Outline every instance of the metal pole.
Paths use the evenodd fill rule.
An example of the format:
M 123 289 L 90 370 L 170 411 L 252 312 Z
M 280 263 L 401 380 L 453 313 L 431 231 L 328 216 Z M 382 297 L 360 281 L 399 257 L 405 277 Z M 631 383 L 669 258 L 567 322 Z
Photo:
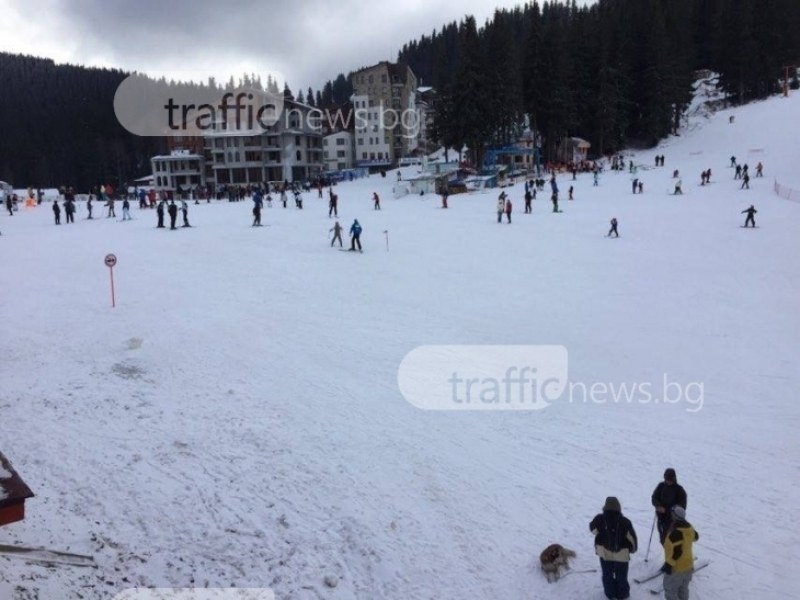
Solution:
M 648 562 L 649 554 L 652 540 L 653 534 L 655 528 L 657 517 L 656 513 L 654 515 L 653 522 L 651 528 L 650 537 L 648 543 L 648 545 L 645 558 L 645 562 Z
M 115 307 L 115 293 L 114 284 L 113 271 L 113 267 L 111 267 L 110 270 L 111 291 L 112 301 L 112 307 Z

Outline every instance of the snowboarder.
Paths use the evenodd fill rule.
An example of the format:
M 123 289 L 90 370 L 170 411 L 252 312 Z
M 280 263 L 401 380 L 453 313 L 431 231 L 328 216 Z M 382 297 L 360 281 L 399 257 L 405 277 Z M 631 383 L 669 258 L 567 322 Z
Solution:
M 747 214 L 746 220 L 744 226 L 745 227 L 751 226 L 755 229 L 755 223 L 754 216 L 758 211 L 754 207 L 754 205 L 752 205 L 739 214 Z
M 510 199 L 511 198 L 507 198 L 505 204 L 505 212 L 507 219 L 507 224 L 511 224 L 512 203 Z
M 164 228 L 164 205 L 165 203 L 163 199 L 158 203 L 156 211 L 158 221 L 157 228 Z
M 691 581 L 694 567 L 693 543 L 699 539 L 698 533 L 686 519 L 686 510 L 677 504 L 672 510 L 672 523 L 663 544 L 665 556 L 665 561 L 660 570 L 664 573 L 663 584 L 666 600 L 688 600 L 689 596 L 688 586 Z
M 182 227 L 190 227 L 190 225 L 188 221 L 188 207 L 187 203 L 183 200 L 181 200 L 181 211 L 182 213 L 183 223 Z
M 527 189 L 524 196 L 525 204 L 524 212 L 527 214 L 532 213 L 532 200 L 533 196 L 530 190 L 531 189 Z
M 617 230 L 618 223 L 616 218 L 612 218 L 610 222 L 611 227 L 606 237 L 611 237 L 612 234 L 614 234 L 614 237 L 619 237 L 618 228 Z
M 381 209 L 380 204 L 380 199 L 377 193 L 373 191 L 373 194 L 374 210 L 379 210 Z
M 175 206 L 174 200 L 171 200 L 167 210 L 170 218 L 170 229 L 175 231 L 176 227 L 176 221 L 178 209 L 176 204 Z
M 742 184 L 739 189 L 749 189 L 749 185 L 750 177 L 747 173 L 744 173 L 742 180 Z
M 676 473 L 673 468 L 667 468 L 664 473 L 664 480 L 657 485 L 651 497 L 652 504 L 655 508 L 659 535 L 662 546 L 671 522 L 671 511 L 674 506 L 679 506 L 685 509 L 687 504 L 687 495 L 683 487 L 677 483 Z
M 57 200 L 54 200 L 52 209 L 54 213 L 55 224 L 59 226 L 60 222 L 61 209 L 59 205 Z
M 674 191 L 673 195 L 682 195 L 682 180 L 680 179 L 679 178 L 675 185 Z
M 126 197 L 123 201 L 122 207 L 123 213 L 122 220 L 131 220 L 130 212 L 130 206 L 129 201 Z
M 603 507 L 603 512 L 595 516 L 588 527 L 595 538 L 595 550 L 600 560 L 603 587 L 606 597 L 610 599 L 628 599 L 630 594 L 630 588 L 627 577 L 630 554 L 637 552 L 637 536 L 630 520 L 622 515 L 620 501 L 615 497 L 608 497 Z
M 355 251 L 357 246 L 359 252 L 362 252 L 362 248 L 360 240 L 360 236 L 362 232 L 362 228 L 357 219 L 352 224 L 349 232 L 351 236 L 351 246 L 350 251 Z
M 498 198 L 497 205 L 497 222 L 502 224 L 502 216 L 505 209 L 505 192 L 501 192 Z
M 329 231 L 334 233 L 333 237 L 331 241 L 331 247 L 333 247 L 337 239 L 338 239 L 340 247 L 341 249 L 343 246 L 342 238 L 341 236 L 342 228 L 337 219 L 333 227 Z

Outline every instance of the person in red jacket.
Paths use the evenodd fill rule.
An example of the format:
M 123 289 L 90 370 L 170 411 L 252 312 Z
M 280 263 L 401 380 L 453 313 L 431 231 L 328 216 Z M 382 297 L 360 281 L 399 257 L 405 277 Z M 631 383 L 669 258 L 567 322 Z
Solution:
M 505 204 L 505 211 L 507 219 L 507 221 L 510 225 L 511 222 L 512 204 L 510 198 L 507 198 Z

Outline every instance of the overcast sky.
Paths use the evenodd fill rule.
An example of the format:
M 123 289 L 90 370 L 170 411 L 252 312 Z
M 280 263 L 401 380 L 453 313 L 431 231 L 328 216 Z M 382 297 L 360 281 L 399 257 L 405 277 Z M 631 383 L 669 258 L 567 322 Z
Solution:
M 481 26 L 497 7 L 512 7 L 523 3 L 517 0 L 247 0 L 0 0 L 0 51 L 36 55 L 74 64 L 114 67 L 182 79 L 205 80 L 210 74 L 225 82 L 230 76 L 252 71 L 263 76 L 269 72 L 286 78 L 294 92 L 311 86 L 317 89 L 336 75 L 383 60 L 395 60 L 402 44 L 471 13 Z M 595 0 L 579 0 L 579 4 L 589 4 Z

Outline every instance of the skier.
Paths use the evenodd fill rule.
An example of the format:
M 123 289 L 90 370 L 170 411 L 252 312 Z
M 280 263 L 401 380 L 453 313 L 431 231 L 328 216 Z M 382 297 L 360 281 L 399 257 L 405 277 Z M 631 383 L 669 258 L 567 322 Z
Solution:
M 558 195 L 556 191 L 551 197 L 551 201 L 553 205 L 553 210 L 552 212 L 556 213 L 560 212 L 558 205 Z
M 638 178 L 634 178 L 632 182 L 632 188 L 633 194 L 636 194 L 637 192 L 638 186 L 638 182 L 639 182 Z
M 60 220 L 61 210 L 57 200 L 54 200 L 52 209 L 54 213 L 55 222 L 56 226 L 60 224 Z
M 530 189 L 526 189 L 524 198 L 525 202 L 525 207 L 524 212 L 527 214 L 532 213 L 532 199 L 533 197 Z
M 667 468 L 664 473 L 664 481 L 660 482 L 655 489 L 651 497 L 652 504 L 655 508 L 659 535 L 662 546 L 671 522 L 671 511 L 674 506 L 679 506 L 685 509 L 687 504 L 687 495 L 683 487 L 677 483 L 676 473 L 673 468 Z
M 683 507 L 675 505 L 672 510 L 672 523 L 663 545 L 666 560 L 660 570 L 664 573 L 663 584 L 666 600 L 688 600 L 689 596 L 688 586 L 691 581 L 694 567 L 693 543 L 699 539 L 699 534 L 686 519 L 686 512 Z
M 164 228 L 164 205 L 165 203 L 163 199 L 158 203 L 156 211 L 158 221 L 157 228 Z
M 441 195 L 441 199 L 442 203 L 441 208 L 446 209 L 448 208 L 448 199 L 449 195 L 448 191 L 446 187 L 445 186 L 442 190 Z
M 183 221 L 182 227 L 191 227 L 188 221 L 188 206 L 185 200 L 181 200 L 181 209 Z
M 497 222 L 502 224 L 502 216 L 505 209 L 505 192 L 501 192 L 498 198 L 497 205 Z
M 620 501 L 615 497 L 608 497 L 603 507 L 603 512 L 595 516 L 588 527 L 595 538 L 595 550 L 600 560 L 603 588 L 606 596 L 609 600 L 630 598 L 630 587 L 627 579 L 630 554 L 635 553 L 637 549 L 637 536 L 630 520 L 622 515 Z
M 374 210 L 379 210 L 381 209 L 380 204 L 380 199 L 377 193 L 373 191 L 373 194 Z
M 618 223 L 616 218 L 612 218 L 610 222 L 611 227 L 606 237 L 611 237 L 612 233 L 614 234 L 614 237 L 619 237 L 619 234 L 617 229 Z
M 341 249 L 343 246 L 341 234 L 343 228 L 336 219 L 333 229 L 332 227 L 329 231 L 334 233 L 333 237 L 331 241 L 331 247 L 333 247 L 337 239 L 338 239 L 340 247 Z
M 742 184 L 739 189 L 749 189 L 749 185 L 750 177 L 747 173 L 744 173 L 742 180 Z
M 147 207 L 146 193 L 144 189 L 140 188 L 139 190 L 138 188 L 139 209 L 143 209 Z
M 730 167 L 732 168 L 736 166 L 736 161 L 735 156 L 731 156 L 731 163 Z
M 177 205 L 175 205 L 174 200 L 171 200 L 167 210 L 170 218 L 170 229 L 175 230 L 176 228 L 175 223 L 176 225 L 177 211 L 178 213 Z
M 252 226 L 261 226 L 261 214 L 263 201 L 260 191 L 253 196 L 254 206 L 252 211 L 254 218 Z
M 682 180 L 680 179 L 679 178 L 675 185 L 674 194 L 675 195 L 682 195 Z
M 704 186 L 706 182 L 706 175 L 707 175 L 705 170 L 704 169 L 701 173 L 701 186 Z
M 362 248 L 360 240 L 360 236 L 362 232 L 362 228 L 357 219 L 356 219 L 351 226 L 350 230 L 351 240 L 351 246 L 350 251 L 355 251 L 357 245 L 359 252 L 362 252 Z
M 763 177 L 763 166 L 761 162 L 759 162 L 756 167 L 756 177 Z
M 303 205 L 303 201 L 299 189 L 294 192 L 295 196 L 295 200 L 296 208 L 301 209 L 302 211 Z
M 92 212 L 92 203 L 93 195 L 89 194 L 87 201 L 86 208 L 87 206 L 88 215 L 87 219 L 93 219 Z
M 127 196 L 123 201 L 122 207 L 123 213 L 122 221 L 123 220 L 131 220 L 130 211 L 129 213 L 130 208 L 129 199 L 128 201 Z
M 74 223 L 74 217 L 75 207 L 74 203 L 69 195 L 68 195 L 66 200 L 64 202 L 64 210 L 66 219 L 66 223 Z
M 116 217 L 115 212 L 115 205 L 114 207 L 115 202 L 113 198 L 109 196 L 106 205 L 108 207 L 108 211 L 107 218 Z
M 754 205 L 752 205 L 739 214 L 747 214 L 746 220 L 744 226 L 744 227 L 748 227 L 748 223 L 755 229 L 755 223 L 754 216 L 758 211 L 754 207 Z
M 6 208 L 9 214 L 9 216 L 13 216 L 13 203 L 11 194 L 6 194 L 4 190 L 0 190 L 0 194 L 5 194 L 5 202 Z
M 510 199 L 511 198 L 507 198 L 505 204 L 505 212 L 507 219 L 507 223 L 511 225 L 512 203 Z
M 597 187 L 599 184 L 599 173 L 597 169 L 596 168 L 593 174 L 593 186 Z
M 287 199 L 286 188 L 284 187 L 281 191 L 280 199 L 283 205 L 283 208 L 287 208 Z
M 742 177 L 742 167 L 741 165 L 737 165 L 736 164 L 734 180 L 743 178 Z
M 644 182 L 640 181 L 638 183 L 638 192 L 639 194 L 643 194 L 643 183 Z
M 568 190 L 568 200 L 570 201 L 574 200 L 573 196 L 574 188 L 573 186 L 570 186 Z
M 333 215 L 338 218 L 338 196 L 331 191 L 330 193 L 329 206 L 329 219 Z

